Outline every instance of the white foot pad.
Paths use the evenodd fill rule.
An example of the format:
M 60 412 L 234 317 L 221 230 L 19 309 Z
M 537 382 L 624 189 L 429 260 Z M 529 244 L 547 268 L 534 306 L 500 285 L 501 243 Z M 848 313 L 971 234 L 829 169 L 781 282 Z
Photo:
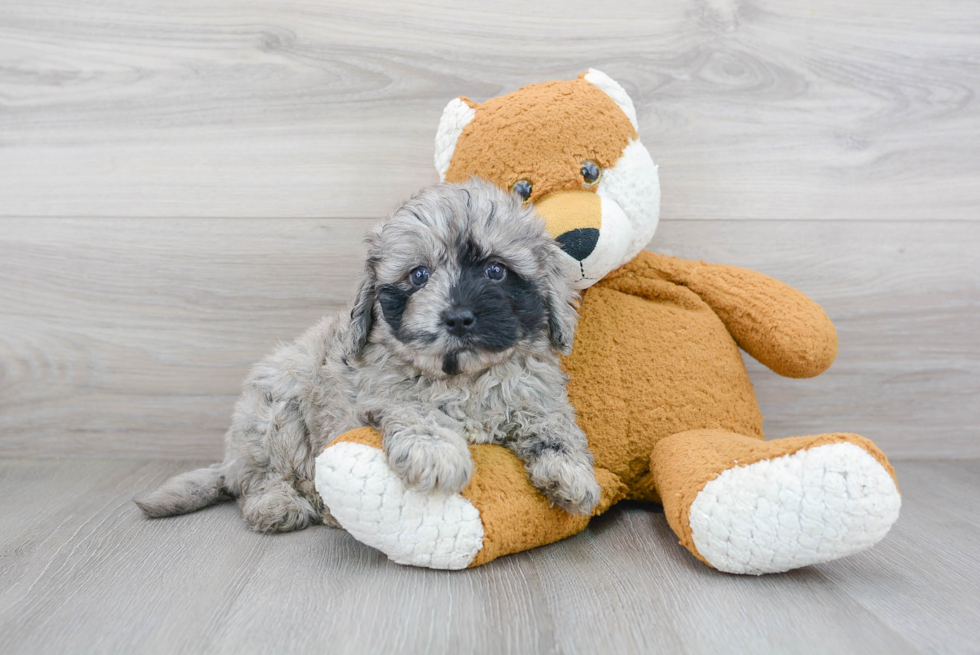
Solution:
M 484 532 L 478 509 L 460 494 L 422 493 L 405 487 L 401 479 L 392 472 L 382 451 L 363 444 L 344 442 L 326 449 L 316 460 L 315 477 L 316 489 L 336 520 L 358 541 L 382 551 L 396 563 L 440 569 L 463 569 L 469 565 L 482 548 Z
M 730 573 L 757 574 L 781 572 L 854 554 L 872 546 L 883 538 L 898 517 L 901 501 L 896 485 L 887 471 L 865 450 L 850 442 L 822 446 L 724 471 L 698 494 L 690 509 L 690 525 L 697 550 L 716 569 Z

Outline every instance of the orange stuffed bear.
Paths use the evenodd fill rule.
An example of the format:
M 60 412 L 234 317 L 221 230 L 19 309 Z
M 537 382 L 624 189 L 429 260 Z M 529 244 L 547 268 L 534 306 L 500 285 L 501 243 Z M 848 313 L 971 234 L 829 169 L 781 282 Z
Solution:
M 900 500 L 893 469 L 875 444 L 855 434 L 839 433 L 764 441 L 761 414 L 738 347 L 781 375 L 800 378 L 818 375 L 834 361 L 837 346 L 835 329 L 820 307 L 797 290 L 751 270 L 666 257 L 643 251 L 657 227 L 660 193 L 656 167 L 638 137 L 635 107 L 621 86 L 599 71 L 591 70 L 574 80 L 539 83 L 479 105 L 460 97 L 447 104 L 437 135 L 435 163 L 442 179 L 453 182 L 477 175 L 519 194 L 534 205 L 566 253 L 566 272 L 573 285 L 584 291 L 573 352 L 563 363 L 571 378 L 568 391 L 593 452 L 603 496 L 596 515 L 623 498 L 662 502 L 670 526 L 693 556 L 722 571 L 755 574 L 784 571 L 857 553 L 882 539 L 898 516 Z M 451 569 L 480 565 L 500 556 L 550 543 L 583 530 L 589 520 L 554 507 L 530 485 L 521 462 L 502 446 L 472 445 L 475 473 L 461 494 L 425 494 L 405 487 L 387 467 L 379 434 L 366 428 L 345 433 L 318 456 L 315 485 L 336 520 L 358 540 L 377 548 L 399 563 Z

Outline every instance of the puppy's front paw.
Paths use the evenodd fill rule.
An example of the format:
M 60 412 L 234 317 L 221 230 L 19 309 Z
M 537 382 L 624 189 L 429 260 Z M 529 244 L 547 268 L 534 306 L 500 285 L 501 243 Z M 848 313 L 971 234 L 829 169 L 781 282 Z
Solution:
M 390 467 L 407 485 L 421 491 L 437 490 L 454 493 L 462 491 L 468 483 L 473 470 L 473 465 L 467 445 L 461 438 L 455 435 L 442 435 L 404 431 L 386 440 L 386 453 Z
M 532 484 L 550 499 L 568 512 L 583 515 L 589 515 L 599 502 L 601 497 L 601 489 L 595 478 L 594 470 L 590 462 L 584 458 L 578 458 L 552 451 L 543 453 L 527 466 Z

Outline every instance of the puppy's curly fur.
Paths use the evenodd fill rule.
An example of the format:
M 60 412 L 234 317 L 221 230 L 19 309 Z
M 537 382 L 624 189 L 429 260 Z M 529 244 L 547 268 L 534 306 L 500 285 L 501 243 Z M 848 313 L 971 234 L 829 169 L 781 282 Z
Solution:
M 577 316 L 573 307 L 574 294 L 560 270 L 560 248 L 545 234 L 543 223 L 516 199 L 490 184 L 475 179 L 460 185 L 441 184 L 423 190 L 371 232 L 364 274 L 348 315 L 329 317 L 257 365 L 248 376 L 226 437 L 226 456 L 222 464 L 179 475 L 136 502 L 148 516 L 160 517 L 193 511 L 227 498 L 237 498 L 244 517 L 259 532 L 285 532 L 332 519 L 313 487 L 314 460 L 328 442 L 349 429 L 368 424 L 379 429 L 391 468 L 410 486 L 423 490 L 461 491 L 473 472 L 468 443 L 501 443 L 525 462 L 533 485 L 570 512 L 590 513 L 600 497 L 585 436 L 576 424 L 557 354 L 570 351 Z

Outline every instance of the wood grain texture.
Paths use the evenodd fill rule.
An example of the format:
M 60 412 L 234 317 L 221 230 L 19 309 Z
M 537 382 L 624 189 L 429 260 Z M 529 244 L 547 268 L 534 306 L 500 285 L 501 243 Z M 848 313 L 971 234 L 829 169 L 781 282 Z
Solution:
M 574 538 L 457 574 L 398 567 L 337 529 L 317 528 L 273 538 L 248 532 L 232 503 L 174 520 L 144 521 L 129 498 L 176 473 L 221 456 L 221 438 L 245 371 L 277 341 L 292 339 L 324 313 L 342 309 L 359 275 L 362 235 L 372 221 L 435 177 L 431 144 L 443 105 L 458 94 L 482 100 L 535 81 L 570 77 L 594 65 L 621 81 L 637 104 L 642 138 L 661 167 L 664 220 L 651 250 L 755 268 L 795 286 L 821 303 L 838 327 L 841 354 L 829 372 L 814 380 L 781 379 L 747 357 L 770 437 L 850 429 L 872 438 L 893 458 L 980 458 L 980 184 L 980 6 L 966 2 L 731 0 L 496 3 L 262 0 L 5 0 L 0 18 L 0 457 L 41 457 L 36 461 L 0 459 L 0 653 L 228 652 L 451 653 L 976 652 L 980 617 L 980 462 L 898 461 L 904 513 L 890 535 L 869 553 L 784 575 L 749 578 L 713 573 L 680 548 L 661 514 L 639 505 L 621 505 Z
M 623 83 L 637 104 L 642 137 L 660 166 L 666 218 L 978 219 L 980 163 L 980 7 L 963 1 L 828 0 L 823 2 L 704 0 L 656 3 L 633 0 L 604 4 L 502 0 L 487 6 L 449 2 L 207 0 L 108 0 L 94 4 L 74 0 L 9 0 L 0 5 L 0 215 L 12 216 L 373 217 L 434 178 L 431 143 L 443 105 L 458 94 L 481 100 L 535 81 L 568 77 L 595 65 Z
M 328 651 L 332 653 L 718 653 L 852 653 L 976 652 L 976 627 L 980 622 L 980 514 L 974 504 L 961 502 L 980 493 L 980 462 L 902 462 L 897 469 L 904 491 L 902 516 L 890 534 L 871 551 L 836 562 L 778 575 L 745 578 L 714 572 L 683 551 L 655 506 L 625 505 L 596 520 L 582 534 L 547 547 L 504 558 L 478 569 L 452 573 L 396 566 L 342 531 L 318 526 L 295 534 L 268 536 L 249 532 L 231 503 L 183 517 L 150 521 L 141 517 L 129 497 L 195 462 L 19 461 L 0 462 L 0 651 L 7 653 L 269 653 Z
M 130 456 L 212 457 L 221 451 L 221 441 L 247 369 L 280 342 L 294 339 L 324 314 L 343 308 L 363 267 L 361 237 L 372 221 L 316 220 L 66 220 L 3 220 L 0 238 L 0 386 L 0 456 L 24 451 L 34 456 L 116 452 Z
M 361 235 L 372 221 L 297 219 L 29 219 L 0 219 L 0 457 L 41 456 L 219 458 L 231 410 L 246 370 L 280 341 L 293 339 L 325 313 L 343 309 L 361 269 Z M 794 285 L 823 305 L 839 330 L 840 354 L 831 370 L 813 381 L 781 378 L 747 357 L 770 437 L 852 430 L 875 440 L 890 457 L 980 457 L 980 340 L 974 327 L 980 324 L 980 224 L 972 222 L 664 221 L 650 248 L 659 252 L 750 267 Z
M 744 355 L 765 419 L 764 428 L 769 438 L 842 431 L 856 432 L 875 440 L 890 457 L 980 457 L 980 334 L 980 258 L 980 225 L 954 222 L 783 222 L 763 221 L 713 222 L 671 221 L 663 223 L 650 246 L 652 250 L 689 258 L 732 264 L 763 272 L 801 290 L 822 305 L 837 327 L 839 343 L 838 357 L 827 373 L 810 380 L 792 380 L 776 375 L 750 357 Z

